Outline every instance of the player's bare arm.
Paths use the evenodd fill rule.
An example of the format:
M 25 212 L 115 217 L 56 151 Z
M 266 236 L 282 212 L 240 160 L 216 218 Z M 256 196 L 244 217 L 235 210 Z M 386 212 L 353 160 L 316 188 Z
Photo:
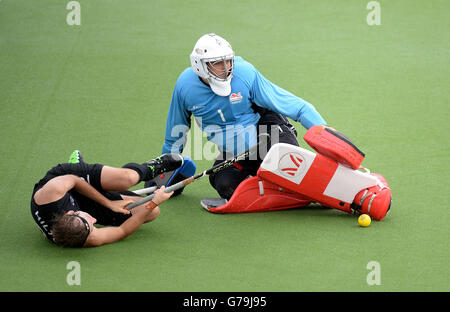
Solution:
M 70 190 L 74 187 L 76 180 L 80 178 L 73 175 L 65 175 L 59 176 L 54 178 L 50 180 L 40 189 L 34 194 L 34 198 L 35 202 L 39 205 L 44 205 L 56 201 L 60 199 Z
M 151 221 L 157 217 L 159 213 L 159 205 L 168 199 L 173 195 L 173 192 L 165 193 L 165 188 L 163 185 L 161 188 L 155 191 L 155 196 L 153 200 L 144 205 L 138 206 L 132 210 L 132 216 L 121 225 L 117 227 L 93 228 L 86 241 L 84 247 L 95 247 L 115 242 L 123 239 L 134 233 L 142 224 Z
M 49 181 L 39 190 L 35 193 L 34 198 L 37 204 L 41 205 L 56 201 L 63 197 L 65 193 L 66 193 L 72 189 L 83 195 L 116 212 L 127 214 L 131 213 L 124 207 L 132 201 L 111 201 L 105 197 L 88 183 L 79 177 L 72 175 L 64 175 L 53 178 Z

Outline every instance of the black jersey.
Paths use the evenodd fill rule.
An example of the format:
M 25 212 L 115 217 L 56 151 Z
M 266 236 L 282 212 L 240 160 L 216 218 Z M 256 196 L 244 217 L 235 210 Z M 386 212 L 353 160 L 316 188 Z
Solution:
M 71 192 L 67 192 L 62 198 L 54 202 L 42 205 L 37 205 L 32 196 L 31 201 L 31 212 L 34 219 L 37 224 L 45 236 L 49 239 L 53 241 L 53 237 L 51 232 L 51 228 L 53 224 L 53 220 L 57 215 L 62 214 L 71 210 L 76 211 L 80 210 L 79 206 Z
M 132 196 L 139 196 L 129 191 L 104 191 L 101 186 L 100 178 L 103 165 L 99 164 L 89 164 L 85 163 L 71 164 L 59 164 L 48 171 L 46 174 L 34 187 L 31 200 L 31 213 L 35 221 L 41 230 L 48 239 L 54 242 L 51 230 L 54 218 L 71 210 L 76 211 L 81 210 L 88 213 L 96 219 L 98 224 L 105 225 L 119 226 L 121 224 L 131 216 L 131 214 L 126 215 L 115 212 L 80 194 L 74 190 L 70 190 L 60 199 L 54 202 L 42 205 L 37 205 L 34 200 L 34 194 L 48 182 L 55 177 L 70 174 L 78 176 L 82 178 L 107 198 L 111 200 L 122 200 L 121 194 Z

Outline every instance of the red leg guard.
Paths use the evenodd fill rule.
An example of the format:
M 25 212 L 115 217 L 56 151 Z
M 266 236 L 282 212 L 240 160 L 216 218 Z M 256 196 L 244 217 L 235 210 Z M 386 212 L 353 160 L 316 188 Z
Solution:
M 219 213 L 232 213 L 255 212 L 271 211 L 301 207 L 307 206 L 311 201 L 310 199 L 300 194 L 288 191 L 273 183 L 264 180 L 264 181 L 257 177 L 252 177 L 245 180 L 237 187 L 228 203 L 222 206 L 215 208 L 207 208 L 210 212 Z
M 277 143 L 269 151 L 259 169 L 257 176 L 261 178 L 312 200 L 325 206 L 351 213 L 355 211 L 368 214 L 375 220 L 383 219 L 390 207 L 391 199 L 391 192 L 385 179 L 381 175 L 362 172 L 340 164 L 335 160 L 302 148 L 282 143 Z

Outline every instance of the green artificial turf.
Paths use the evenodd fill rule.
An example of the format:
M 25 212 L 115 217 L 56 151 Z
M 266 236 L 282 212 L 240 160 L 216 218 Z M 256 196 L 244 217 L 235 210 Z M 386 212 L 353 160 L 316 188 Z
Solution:
M 450 26 L 448 1 L 381 0 L 381 26 L 369 26 L 366 22 L 368 1 L 207 1 L 81 0 L 81 26 L 68 26 L 66 21 L 68 1 L 44 0 L 36 1 L 0 0 L 0 126 L 1 134 L 0 291 L 407 291 L 449 291 L 449 178 L 450 142 L 449 138 Z M 160 217 L 120 243 L 89 249 L 62 249 L 47 242 L 32 219 L 29 206 L 32 187 L 53 165 L 66 161 L 74 148 L 80 149 L 86 161 L 119 166 L 131 161 L 143 162 L 160 154 L 172 91 L 178 76 L 189 64 L 189 55 L 196 40 L 209 31 L 219 34 L 231 43 L 236 53 L 251 62 L 270 80 L 313 104 L 330 125 L 347 135 L 366 155 L 363 166 L 385 176 L 392 189 L 392 207 L 385 219 L 366 228 L 359 227 L 356 217 L 337 210 L 312 207 L 265 213 L 217 215 L 206 212 L 199 204 L 201 198 L 218 196 L 205 178 L 188 186 L 183 194 L 162 205 Z M 69 261 L 79 261 L 81 270 L 81 286 L 71 286 L 66 281 Z M 377 260 L 381 269 L 381 285 L 369 285 L 367 263 Z M 199 171 L 210 168 L 212 160 L 195 160 Z M 301 145 L 305 128 L 297 123 Z

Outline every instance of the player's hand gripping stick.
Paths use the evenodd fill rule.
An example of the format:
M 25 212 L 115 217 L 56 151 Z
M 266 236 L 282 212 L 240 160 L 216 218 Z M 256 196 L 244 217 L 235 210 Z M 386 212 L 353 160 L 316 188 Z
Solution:
M 265 154 L 270 141 L 270 136 L 267 134 L 260 134 L 258 137 L 258 144 L 252 147 L 243 153 L 238 155 L 235 157 L 224 161 L 216 165 L 211 168 L 168 187 L 165 188 L 165 192 L 168 193 L 182 188 L 206 175 L 214 174 L 222 170 L 231 166 L 237 162 L 248 158 L 256 152 L 260 151 L 260 154 Z M 155 195 L 151 194 L 131 204 L 127 205 L 127 209 L 131 209 L 138 206 L 143 204 L 151 200 Z

